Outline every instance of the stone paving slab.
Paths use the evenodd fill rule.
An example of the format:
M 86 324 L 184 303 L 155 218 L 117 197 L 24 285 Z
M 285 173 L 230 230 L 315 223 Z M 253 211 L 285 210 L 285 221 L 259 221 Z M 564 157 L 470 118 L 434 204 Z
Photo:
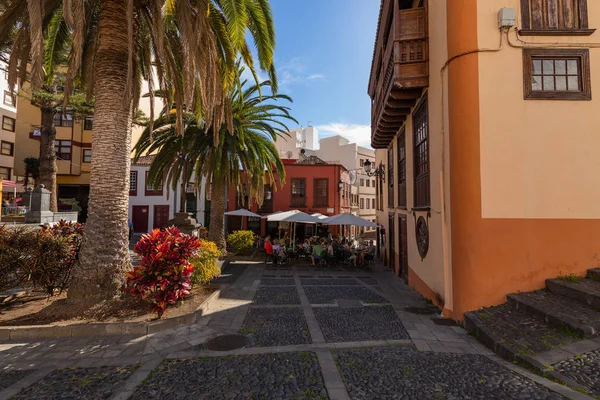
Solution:
M 246 398 L 267 399 L 290 399 L 294 398 L 329 399 L 316 355 L 312 352 L 265 354 L 215 358 L 201 358 L 186 360 L 164 360 L 135 392 L 131 400 L 145 400 L 150 398 L 179 399 L 242 399 Z
M 361 283 L 354 279 L 350 278 L 339 278 L 335 279 L 331 278 L 332 279 L 322 278 L 300 278 L 302 286 L 311 286 L 309 285 L 318 286 L 344 286 L 361 285 Z
M 247 314 L 239 333 L 250 335 L 252 339 L 252 343 L 251 347 L 257 347 L 291 345 L 311 343 L 311 338 L 306 320 L 302 308 L 287 308 L 264 309 L 250 309 Z
M 335 303 L 335 299 L 354 300 L 358 300 L 367 303 L 388 303 L 387 299 L 362 286 L 352 287 L 329 287 L 305 286 L 304 291 L 310 304 L 326 304 Z
M 260 281 L 260 285 L 269 286 L 294 286 L 295 282 L 293 278 L 266 278 L 263 276 Z
M 553 365 L 554 370 L 559 373 L 566 376 L 586 388 L 591 395 L 596 396 L 600 396 L 600 349 L 576 355 L 561 361 Z
M 485 356 L 477 355 L 426 353 L 421 353 L 408 346 L 364 349 L 333 349 L 333 354 L 351 399 L 396 399 L 400 398 L 417 399 L 478 399 L 487 400 L 496 399 L 500 400 L 513 399 L 562 399 L 562 396 L 493 362 Z
M 287 305 L 301 305 L 296 287 L 278 286 L 261 286 L 257 290 L 253 300 L 253 304 L 264 304 Z
M 41 399 L 54 400 L 65 399 L 92 400 L 109 398 L 139 366 L 116 367 L 72 368 L 57 369 L 27 388 L 23 390 L 12 398 L 16 400 L 23 399 Z
M 10 386 L 29 375 L 34 371 L 28 370 L 10 370 L 8 371 L 0 371 L 0 391 L 5 389 Z
M 329 342 L 361 341 L 368 340 L 407 339 L 409 336 L 391 306 L 376 306 L 378 307 L 356 308 L 314 307 L 313 311 L 325 338 Z

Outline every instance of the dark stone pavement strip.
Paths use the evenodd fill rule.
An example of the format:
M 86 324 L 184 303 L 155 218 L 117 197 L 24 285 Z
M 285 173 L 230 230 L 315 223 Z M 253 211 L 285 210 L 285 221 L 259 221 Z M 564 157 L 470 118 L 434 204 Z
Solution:
M 311 338 L 306 320 L 302 309 L 298 307 L 293 308 L 251 308 L 248 312 L 239 333 L 248 334 L 252 339 L 252 344 L 248 347 L 258 347 L 292 345 L 311 343 Z
M 562 374 L 587 388 L 590 394 L 594 396 L 600 396 L 600 349 L 598 349 L 567 359 L 553 365 L 554 370 Z
M 252 399 L 329 399 L 315 352 L 309 352 L 265 354 L 222 357 L 207 357 L 184 360 L 165 360 L 156 368 L 132 396 L 131 400 L 160 399 Z
M 502 400 L 513 399 L 562 399 L 563 397 L 495 363 L 486 357 L 478 355 L 454 354 L 419 352 L 408 346 L 353 349 L 336 349 L 332 352 L 350 396 L 354 399 L 460 399 Z
M 33 372 L 32 370 L 11 370 L 9 371 L 0 371 L 0 391 L 3 390 L 27 376 Z
M 297 305 L 301 304 L 298 292 L 295 286 L 286 287 L 284 286 L 259 286 L 253 300 L 254 305 L 255 304 L 292 305 Z
M 389 301 L 383 297 L 376 294 L 367 288 L 362 286 L 352 287 L 339 287 L 331 286 L 327 287 L 309 286 L 305 286 L 304 288 L 308 301 L 312 304 L 329 304 L 334 303 L 336 299 L 357 300 L 367 303 L 389 303 Z
M 293 286 L 296 284 L 295 283 L 293 278 L 267 278 L 263 277 L 260 282 L 261 287 L 262 286 Z
M 313 311 L 325 338 L 327 342 L 341 342 L 358 341 L 407 339 L 410 337 L 391 306 L 371 306 L 373 307 L 353 308 L 321 307 L 314 307 Z
M 46 400 L 63 399 L 91 400 L 102 399 L 107 399 L 113 395 L 122 386 L 125 381 L 139 366 L 116 367 L 68 368 L 58 369 L 17 394 L 13 399 L 42 399 Z
M 235 263 L 228 263 L 222 271 L 220 276 L 216 280 L 211 281 L 211 285 L 218 286 L 228 284 L 233 284 L 245 271 L 250 265 L 249 264 Z
M 304 286 L 310 285 L 323 286 L 328 286 L 349 285 L 362 285 L 354 279 L 350 278 L 327 279 L 321 278 L 322 279 L 317 278 L 313 279 L 301 279 L 301 284 Z
M 368 285 L 379 285 L 378 280 L 374 278 L 370 277 L 358 277 L 358 279 L 362 281 Z

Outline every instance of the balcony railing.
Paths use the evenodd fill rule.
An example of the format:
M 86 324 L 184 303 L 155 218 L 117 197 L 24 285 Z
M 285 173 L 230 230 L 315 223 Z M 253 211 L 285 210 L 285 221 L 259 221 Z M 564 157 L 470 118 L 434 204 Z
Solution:
M 384 42 L 385 31 L 378 40 L 377 46 L 381 46 L 380 50 L 376 52 L 375 57 L 381 57 L 380 63 L 375 63 L 379 68 L 373 72 L 374 86 L 372 113 L 372 145 L 376 148 L 388 147 L 387 146 L 410 112 L 411 108 L 422 93 L 422 89 L 428 86 L 429 70 L 429 47 L 427 21 L 427 12 L 425 8 L 418 8 L 401 10 L 391 7 L 388 11 L 393 13 L 389 35 Z

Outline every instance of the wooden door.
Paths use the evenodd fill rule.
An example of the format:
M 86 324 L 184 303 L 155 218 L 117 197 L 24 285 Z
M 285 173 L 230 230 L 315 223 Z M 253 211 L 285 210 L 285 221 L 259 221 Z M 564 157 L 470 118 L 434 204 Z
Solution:
M 408 249 L 407 240 L 408 236 L 407 227 L 407 219 L 406 215 L 400 214 L 398 218 L 399 220 L 399 231 L 400 229 L 399 238 L 399 245 L 400 255 L 399 253 L 400 261 L 398 274 L 406 283 L 408 280 Z
M 154 205 L 154 219 L 153 228 L 163 228 L 168 225 L 169 217 L 169 205 Z
M 148 233 L 149 215 L 149 206 L 132 206 L 132 221 L 134 228 L 134 232 L 139 233 Z

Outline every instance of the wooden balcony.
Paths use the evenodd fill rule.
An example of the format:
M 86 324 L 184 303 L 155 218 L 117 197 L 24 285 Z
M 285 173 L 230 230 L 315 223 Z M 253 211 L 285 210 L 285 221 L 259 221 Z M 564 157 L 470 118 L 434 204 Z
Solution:
M 429 83 L 429 49 L 427 19 L 427 8 L 397 9 L 393 0 L 385 0 L 381 12 L 373 64 L 369 86 L 369 93 L 372 99 L 372 130 L 371 143 L 374 148 L 386 148 L 389 144 L 410 113 L 417 100 L 421 97 L 423 88 L 427 87 Z

